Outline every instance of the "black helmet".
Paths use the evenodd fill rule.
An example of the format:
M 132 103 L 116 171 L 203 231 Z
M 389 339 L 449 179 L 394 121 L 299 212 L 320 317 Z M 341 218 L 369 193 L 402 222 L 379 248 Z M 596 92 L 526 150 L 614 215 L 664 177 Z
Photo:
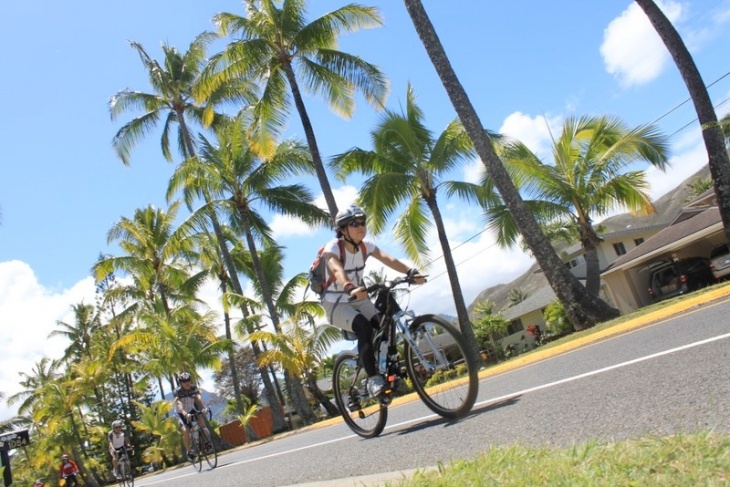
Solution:
M 353 204 L 342 210 L 338 212 L 335 218 L 335 224 L 337 229 L 340 229 L 344 227 L 352 221 L 358 218 L 366 218 L 366 214 L 362 208 Z
M 191 381 L 191 377 L 190 373 L 186 372 L 183 372 L 179 374 L 178 381 L 181 382 L 186 382 Z

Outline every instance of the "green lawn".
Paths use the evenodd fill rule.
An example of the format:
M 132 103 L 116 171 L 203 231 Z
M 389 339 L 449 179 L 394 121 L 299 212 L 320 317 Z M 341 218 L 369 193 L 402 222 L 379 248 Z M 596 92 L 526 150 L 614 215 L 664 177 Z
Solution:
M 568 448 L 532 447 L 517 445 L 494 447 L 472 460 L 459 460 L 427 471 L 417 472 L 408 479 L 385 483 L 390 486 L 441 486 L 445 487 L 466 486 L 637 486 L 730 486 L 730 435 L 700 432 L 666 437 L 645 437 L 607 444 L 590 442 Z

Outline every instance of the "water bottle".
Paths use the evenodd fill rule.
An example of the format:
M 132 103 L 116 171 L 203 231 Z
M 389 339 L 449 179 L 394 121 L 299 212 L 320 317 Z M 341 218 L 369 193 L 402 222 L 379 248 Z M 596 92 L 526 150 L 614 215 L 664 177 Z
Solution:
M 385 375 L 386 371 L 386 363 L 388 351 L 388 347 L 389 345 L 387 340 L 382 340 L 380 346 L 379 360 L 378 367 L 380 373 Z

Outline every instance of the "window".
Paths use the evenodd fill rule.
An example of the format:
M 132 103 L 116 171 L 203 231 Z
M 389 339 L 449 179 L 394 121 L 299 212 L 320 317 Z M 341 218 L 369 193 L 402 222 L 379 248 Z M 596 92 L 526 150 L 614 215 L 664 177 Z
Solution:
M 507 335 L 511 335 L 519 332 L 525 329 L 520 319 L 518 318 L 519 319 L 512 320 L 509 325 L 507 331 Z
M 644 242 L 644 238 L 640 238 L 642 237 L 634 239 L 634 243 L 637 247 L 638 246 Z
M 572 269 L 578 266 L 579 264 L 577 259 L 573 259 L 569 261 L 565 263 L 565 264 L 568 269 Z
M 621 242 L 617 242 L 619 243 L 614 243 L 613 246 L 617 255 L 620 256 L 626 254 L 626 250 L 624 244 Z

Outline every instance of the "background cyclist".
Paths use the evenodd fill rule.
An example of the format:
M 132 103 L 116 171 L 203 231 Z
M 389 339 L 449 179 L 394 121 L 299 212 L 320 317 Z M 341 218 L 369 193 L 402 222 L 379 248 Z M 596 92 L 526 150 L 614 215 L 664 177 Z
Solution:
M 368 377 L 368 393 L 374 397 L 380 395 L 384 386 L 384 381 L 377 371 L 372 341 L 373 331 L 378 325 L 377 320 L 372 321 L 378 312 L 367 293 L 363 281 L 363 272 L 366 258 L 371 255 L 395 271 L 417 276 L 414 282 L 419 285 L 426 281 L 416 270 L 378 248 L 372 240 L 366 238 L 366 215 L 363 209 L 354 204 L 336 213 L 335 222 L 336 238 L 325 244 L 324 251 L 327 261 L 327 283 L 334 276 L 334 282 L 328 286 L 323 296 L 322 305 L 326 312 L 330 324 L 341 329 L 354 332 L 357 336 L 357 345 L 361 363 Z M 340 260 L 339 240 L 345 242 L 344 262 Z M 360 247 L 362 243 L 366 248 L 365 257 Z
M 124 447 L 128 450 L 132 447 L 123 429 L 124 423 L 120 420 L 116 420 L 112 422 L 112 429 L 108 434 L 108 449 L 112 459 L 113 468 L 113 472 L 116 479 L 120 479 L 121 475 L 118 464 L 119 462 L 119 454 Z
M 61 458 L 62 462 L 59 471 L 59 477 L 65 480 L 66 487 L 74 486 L 78 486 L 78 481 L 76 477 L 80 472 L 80 471 L 76 463 L 72 460 L 71 460 L 67 454 L 63 454 Z
M 195 458 L 195 454 L 191 449 L 191 442 L 189 428 L 191 424 L 189 419 L 193 414 L 197 414 L 197 421 L 201 428 L 208 426 L 202 414 L 198 414 L 205 410 L 205 405 L 199 390 L 192 382 L 192 376 L 187 372 L 182 372 L 178 378 L 179 386 L 175 392 L 175 399 L 174 406 L 178 416 L 178 423 L 183 435 L 183 440 L 188 459 L 192 462 Z

